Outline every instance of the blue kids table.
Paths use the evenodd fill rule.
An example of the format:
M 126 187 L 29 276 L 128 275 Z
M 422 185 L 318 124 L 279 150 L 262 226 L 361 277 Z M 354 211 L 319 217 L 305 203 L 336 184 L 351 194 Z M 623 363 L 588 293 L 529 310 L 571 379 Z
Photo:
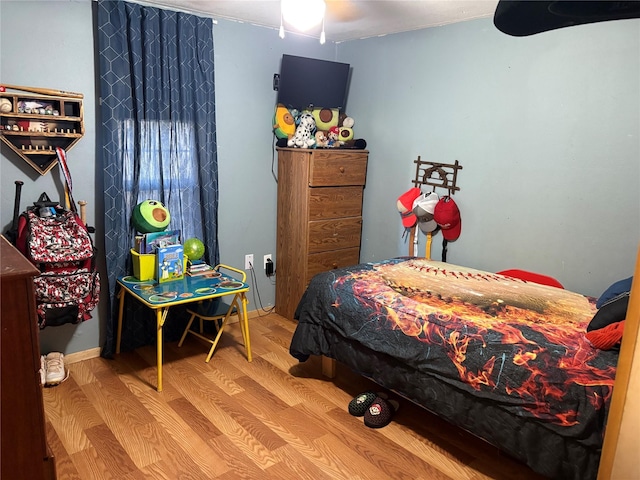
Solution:
M 116 350 L 116 354 L 120 354 L 120 347 L 125 296 L 128 294 L 149 308 L 155 311 L 157 327 L 157 391 L 162 391 L 163 328 L 170 307 L 178 305 L 201 302 L 221 297 L 233 296 L 231 305 L 224 318 L 207 359 L 209 359 L 227 321 L 233 310 L 237 311 L 248 361 L 252 361 L 247 311 L 246 307 L 248 302 L 246 294 L 249 290 L 245 272 L 225 265 L 221 264 L 216 266 L 214 276 L 209 277 L 201 276 L 186 276 L 182 279 L 161 283 L 153 281 L 141 281 L 132 276 L 121 277 L 116 281 L 120 286 Z M 242 275 L 242 281 L 222 273 L 221 269 L 233 271 Z

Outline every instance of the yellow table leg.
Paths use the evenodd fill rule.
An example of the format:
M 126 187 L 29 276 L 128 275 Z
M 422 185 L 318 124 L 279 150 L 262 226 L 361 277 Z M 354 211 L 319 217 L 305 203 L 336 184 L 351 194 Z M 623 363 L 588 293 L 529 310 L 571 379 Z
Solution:
M 163 352 L 163 326 L 168 312 L 168 308 L 161 308 L 156 310 L 157 328 L 157 390 L 158 392 L 162 391 L 163 386 L 162 381 L 162 374 Z
M 119 308 L 118 319 L 117 332 L 116 349 L 115 353 L 118 354 L 120 353 L 121 338 L 122 330 L 122 324 L 124 307 L 124 303 L 126 294 L 126 290 L 120 286 L 119 299 Z

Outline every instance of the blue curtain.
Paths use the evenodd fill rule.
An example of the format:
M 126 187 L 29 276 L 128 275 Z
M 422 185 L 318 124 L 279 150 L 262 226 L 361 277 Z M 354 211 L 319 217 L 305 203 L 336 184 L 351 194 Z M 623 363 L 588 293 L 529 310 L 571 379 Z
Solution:
M 136 232 L 131 225 L 131 214 L 137 204 L 148 199 L 162 201 L 172 215 L 169 229 L 181 230 L 182 240 L 193 237 L 201 238 L 206 247 L 205 260 L 214 265 L 219 262 L 217 234 L 218 176 L 216 147 L 213 50 L 213 23 L 211 19 L 119 1 L 100 0 L 97 14 L 100 86 L 101 150 L 104 173 L 105 241 L 110 309 L 102 355 L 109 358 L 115 351 L 115 337 L 118 311 L 115 298 L 117 277 L 132 273 L 130 254 Z M 127 306 L 122 335 L 122 350 L 128 350 L 155 342 L 155 320 L 148 310 L 131 301 Z M 178 338 L 184 324 L 167 321 L 164 339 L 171 341 Z

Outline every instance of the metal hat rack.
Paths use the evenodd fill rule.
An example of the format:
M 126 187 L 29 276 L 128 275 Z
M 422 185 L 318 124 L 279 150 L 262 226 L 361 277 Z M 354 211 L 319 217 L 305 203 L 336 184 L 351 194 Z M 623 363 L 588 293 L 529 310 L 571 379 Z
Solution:
M 413 182 L 414 186 L 421 189 L 422 186 L 427 185 L 431 187 L 434 192 L 438 189 L 446 189 L 447 195 L 451 196 L 461 189 L 457 186 L 458 172 L 463 168 L 456 159 L 453 164 L 442 163 L 429 161 L 423 161 L 419 155 L 414 162 L 416 165 L 416 173 Z M 411 230 L 409 240 L 409 256 L 418 256 L 418 224 Z M 430 259 L 431 255 L 431 251 L 432 233 L 430 232 L 426 235 L 425 258 Z M 446 244 L 443 244 L 443 261 L 445 261 L 446 255 Z

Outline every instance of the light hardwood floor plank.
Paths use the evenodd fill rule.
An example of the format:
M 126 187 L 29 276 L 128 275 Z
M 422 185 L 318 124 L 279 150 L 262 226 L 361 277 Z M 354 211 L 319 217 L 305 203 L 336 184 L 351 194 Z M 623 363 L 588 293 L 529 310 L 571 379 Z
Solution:
M 253 362 L 248 363 L 238 322 L 228 325 L 209 364 L 204 361 L 210 345 L 190 335 L 180 348 L 174 341 L 164 344 L 164 391 L 156 392 L 156 345 L 150 345 L 116 355 L 113 359 L 91 358 L 69 365 L 70 378 L 58 386 L 43 389 L 48 441 L 54 454 L 59 480 L 115 479 L 120 480 L 174 479 L 212 480 L 338 480 L 541 480 L 537 474 L 493 447 L 402 398 L 386 393 L 400 402 L 400 408 L 389 425 L 381 429 L 368 429 L 361 418 L 350 416 L 346 407 L 352 398 L 365 390 L 382 391 L 380 387 L 337 363 L 335 379 L 328 379 L 321 374 L 321 358 L 313 357 L 301 364 L 287 352 L 296 323 L 274 314 L 251 317 L 250 322 Z

